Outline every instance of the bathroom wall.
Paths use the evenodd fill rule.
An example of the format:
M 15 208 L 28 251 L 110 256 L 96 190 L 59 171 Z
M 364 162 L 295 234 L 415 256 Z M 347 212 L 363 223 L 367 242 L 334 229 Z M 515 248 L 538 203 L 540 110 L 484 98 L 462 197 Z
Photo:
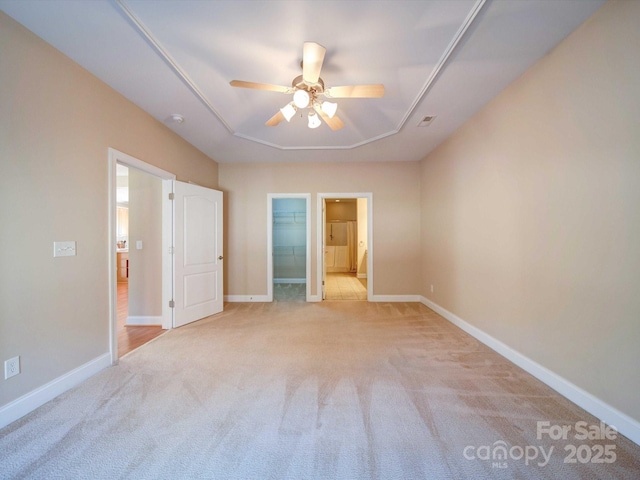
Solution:
M 356 199 L 348 199 L 338 202 L 327 200 L 326 207 L 326 218 L 328 222 L 334 220 L 357 220 L 357 204 Z
M 368 240 L 367 236 L 368 228 L 368 213 L 367 198 L 357 198 L 357 227 L 358 231 L 357 268 L 357 274 L 358 278 L 367 278 L 367 273 Z
M 358 222 L 359 215 L 358 208 L 358 200 L 363 200 L 366 204 L 366 199 L 349 198 L 338 201 L 329 198 L 326 203 L 325 248 L 325 265 L 327 273 L 336 272 L 357 272 L 358 264 L 362 259 L 362 255 L 358 255 L 358 234 L 363 235 L 366 242 L 367 230 L 366 219 L 361 226 Z M 349 242 L 349 236 L 353 228 L 351 244 Z

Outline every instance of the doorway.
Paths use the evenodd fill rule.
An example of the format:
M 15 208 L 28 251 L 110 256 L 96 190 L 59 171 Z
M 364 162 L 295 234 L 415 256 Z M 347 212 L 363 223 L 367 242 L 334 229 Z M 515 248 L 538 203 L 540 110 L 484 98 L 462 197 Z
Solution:
M 141 210 L 141 226 L 146 228 L 148 223 L 154 223 L 153 230 L 144 230 L 147 239 L 133 238 L 130 227 L 128 243 L 136 251 L 154 249 L 158 253 L 150 262 L 152 267 L 144 270 L 147 278 L 160 277 L 159 285 L 149 297 L 143 297 L 142 307 L 153 309 L 140 314 L 134 324 L 160 324 L 165 331 L 223 311 L 223 237 L 222 192 L 193 184 L 175 181 L 175 175 L 109 147 L 109 265 L 110 345 L 111 361 L 114 366 L 118 361 L 118 318 L 117 277 L 119 272 L 117 262 L 118 239 L 117 220 L 117 168 L 121 165 L 139 173 L 145 182 L 154 184 L 152 197 L 156 200 L 147 203 Z M 132 290 L 132 272 L 139 268 L 133 265 L 131 251 L 129 251 L 129 289 Z M 149 209 L 155 210 L 155 222 L 149 222 Z M 131 302 L 129 302 L 127 324 L 131 318 Z M 133 212 L 129 211 L 129 222 L 133 220 Z M 174 286 L 177 293 L 174 300 Z
M 373 256 L 372 229 L 373 207 L 371 193 L 336 193 L 334 194 L 318 194 L 318 274 L 322 300 L 372 300 L 373 292 Z
M 169 302 L 172 298 L 173 280 L 172 260 L 169 250 L 173 243 L 172 207 L 169 195 L 173 188 L 174 175 L 114 149 L 109 148 L 109 250 L 110 348 L 112 364 L 117 364 L 120 354 L 133 346 L 137 347 L 171 327 L 172 314 Z M 118 168 L 122 174 L 126 170 L 130 187 L 132 181 L 136 183 L 136 195 L 128 190 L 128 224 L 126 231 L 118 225 L 118 176 Z M 122 328 L 131 329 L 132 344 L 119 347 L 119 335 L 125 333 Z M 145 220 L 141 222 L 131 209 L 134 197 L 140 213 Z M 153 197 L 154 221 L 149 222 L 149 197 Z M 143 281 L 151 275 L 160 280 L 151 287 Z M 133 269 L 138 269 L 135 287 L 132 276 Z M 156 325 L 154 334 L 149 331 L 149 325 Z M 136 266 L 131 257 L 137 255 Z M 135 222 L 137 230 L 130 229 Z M 121 200 L 120 207 L 124 206 Z
M 267 268 L 268 276 L 268 301 L 310 301 L 310 194 L 268 194 L 268 264 Z
M 116 169 L 116 266 L 117 288 L 117 342 L 119 358 L 160 335 L 164 332 L 161 323 L 161 317 L 148 314 L 161 311 L 161 225 L 162 182 L 159 178 L 117 162 Z M 130 239 L 136 239 L 140 244 L 138 249 L 130 244 Z M 144 239 L 144 249 L 142 249 L 142 239 Z

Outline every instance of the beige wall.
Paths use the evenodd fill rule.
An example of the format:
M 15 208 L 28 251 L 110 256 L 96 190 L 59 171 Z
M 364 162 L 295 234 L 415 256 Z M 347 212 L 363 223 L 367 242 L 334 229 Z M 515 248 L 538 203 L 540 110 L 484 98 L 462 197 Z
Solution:
M 423 295 L 468 322 L 635 419 L 640 421 L 640 384 L 637 377 L 640 360 L 640 204 L 640 65 L 637 48 L 640 43 L 640 1 L 610 2 L 422 162 L 422 209 Z
M 416 260 L 420 257 L 420 167 L 418 162 L 386 163 L 259 164 L 220 164 L 219 169 L 220 188 L 225 192 L 225 295 L 267 295 L 267 193 L 310 193 L 312 197 L 312 294 L 317 294 L 316 275 L 317 193 L 340 193 L 373 192 L 374 278 L 374 295 L 406 295 L 419 293 L 420 273 Z
M 63 55 L 0 12 L 0 144 L 0 221 L 4 229 L 0 239 L 0 263 L 3 273 L 0 283 L 0 362 L 20 354 L 23 373 L 8 380 L 0 379 L 0 407 L 13 400 L 108 352 L 108 147 L 112 147 L 175 174 L 182 181 L 194 180 L 211 187 L 217 187 L 217 164 Z M 53 243 L 57 240 L 76 240 L 77 257 L 53 258 Z

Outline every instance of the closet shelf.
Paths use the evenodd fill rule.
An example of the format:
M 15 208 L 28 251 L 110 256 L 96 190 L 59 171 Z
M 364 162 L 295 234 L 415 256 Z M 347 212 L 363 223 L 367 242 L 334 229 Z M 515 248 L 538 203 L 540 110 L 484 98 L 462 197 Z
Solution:
M 306 224 L 306 212 L 302 211 L 273 211 L 273 224 Z

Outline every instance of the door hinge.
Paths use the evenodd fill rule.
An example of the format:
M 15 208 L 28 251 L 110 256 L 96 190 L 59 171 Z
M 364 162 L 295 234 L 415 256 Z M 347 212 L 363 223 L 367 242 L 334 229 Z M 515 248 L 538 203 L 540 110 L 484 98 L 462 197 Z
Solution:
M 168 194 L 169 200 L 173 200 L 175 199 L 175 195 L 173 192 Z
M 170 254 L 174 254 L 175 252 L 175 248 L 173 247 L 169 247 L 169 249 L 168 253 Z
M 171 308 L 175 308 L 175 304 L 174 300 L 170 300 L 172 301 L 169 301 L 169 307 Z

